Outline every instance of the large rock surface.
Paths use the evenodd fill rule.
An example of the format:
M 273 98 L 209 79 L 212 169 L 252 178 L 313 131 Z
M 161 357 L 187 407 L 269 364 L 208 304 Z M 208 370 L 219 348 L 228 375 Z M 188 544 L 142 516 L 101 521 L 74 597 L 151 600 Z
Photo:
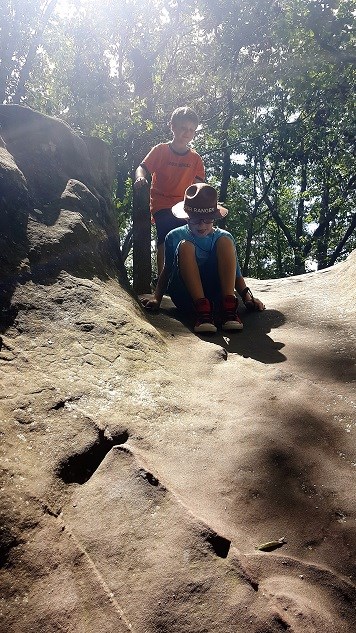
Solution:
M 166 298 L 159 315 L 146 315 L 123 287 L 115 268 L 114 251 L 96 250 L 94 236 L 109 246 L 104 193 L 90 180 L 69 171 L 55 197 L 33 211 L 29 172 L 16 161 L 16 152 L 4 139 L 23 206 L 6 208 L 25 212 L 28 191 L 29 218 L 24 242 L 17 236 L 17 257 L 8 263 L 14 272 L 3 320 L 0 351 L 2 483 L 0 548 L 1 632 L 118 633 L 128 631 L 139 633 L 277 633 L 282 632 L 352 633 L 356 630 L 355 553 L 355 452 L 354 345 L 356 253 L 331 269 L 290 279 L 248 282 L 268 307 L 264 313 L 243 315 L 244 331 L 205 340 L 194 335 Z M 285 537 L 286 543 L 269 552 L 256 549 L 260 544 Z M 88 244 L 92 244 L 95 266 L 86 265 Z
M 25 107 L 14 105 L 0 105 L 0 297 L 3 313 L 9 306 L 13 289 L 17 282 L 30 279 L 41 282 L 56 278 L 59 272 L 64 270 L 78 276 L 106 278 L 110 276 L 119 276 L 124 283 L 125 274 L 120 255 L 116 224 L 111 203 L 115 167 L 108 145 L 96 138 L 81 138 L 60 120 L 46 116 Z

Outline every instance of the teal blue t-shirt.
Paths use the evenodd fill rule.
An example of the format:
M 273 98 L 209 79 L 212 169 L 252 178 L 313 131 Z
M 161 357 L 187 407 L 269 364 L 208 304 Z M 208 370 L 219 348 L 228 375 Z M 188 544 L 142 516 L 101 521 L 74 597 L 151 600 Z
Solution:
M 209 258 L 218 239 L 223 236 L 227 237 L 233 242 L 236 253 L 236 245 L 232 235 L 228 232 L 218 227 L 214 228 L 212 233 L 203 237 L 193 235 L 188 226 L 186 225 L 172 230 L 167 235 L 165 239 L 165 266 L 168 272 L 168 276 L 170 277 L 175 263 L 177 248 L 179 244 L 182 240 L 189 241 L 195 245 L 197 262 L 199 267 L 203 265 Z M 237 257 L 236 258 L 237 263 L 236 268 L 236 277 L 242 277 L 241 272 Z

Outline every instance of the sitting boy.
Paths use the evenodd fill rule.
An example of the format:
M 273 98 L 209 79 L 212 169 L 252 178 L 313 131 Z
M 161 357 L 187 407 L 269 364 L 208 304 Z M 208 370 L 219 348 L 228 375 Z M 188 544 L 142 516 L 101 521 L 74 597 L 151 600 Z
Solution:
M 168 232 L 174 228 L 184 225 L 186 221 L 173 216 L 171 210 L 172 206 L 183 199 L 185 189 L 193 183 L 204 181 L 205 173 L 202 160 L 198 153 L 188 146 L 194 136 L 198 123 L 198 116 L 190 107 L 180 107 L 175 110 L 171 117 L 171 128 L 173 135 L 173 141 L 166 143 L 162 143 L 153 147 L 136 170 L 134 186 L 136 190 L 148 184 L 146 179 L 152 173 L 152 179 L 150 193 L 150 207 L 152 218 L 157 230 L 157 262 L 158 276 L 162 271 L 164 259 L 164 241 Z
M 217 193 L 214 187 L 204 183 L 200 183 L 189 186 L 186 190 L 183 201 L 171 208 L 174 215 L 187 221 L 186 225 L 171 231 L 165 239 L 165 262 L 154 293 L 151 297 L 142 299 L 143 305 L 148 309 L 158 309 L 165 291 L 170 296 L 177 308 L 190 312 L 195 309 L 196 322 L 193 331 L 204 333 L 213 333 L 217 331 L 214 319 L 214 306 L 221 310 L 220 317 L 222 330 L 241 330 L 243 325 L 237 313 L 238 305 L 235 289 L 239 293 L 248 309 L 264 310 L 266 306 L 258 299 L 253 297 L 242 276 L 237 259 L 235 242 L 231 234 L 213 225 L 215 219 L 225 217 L 229 211 L 217 203 Z

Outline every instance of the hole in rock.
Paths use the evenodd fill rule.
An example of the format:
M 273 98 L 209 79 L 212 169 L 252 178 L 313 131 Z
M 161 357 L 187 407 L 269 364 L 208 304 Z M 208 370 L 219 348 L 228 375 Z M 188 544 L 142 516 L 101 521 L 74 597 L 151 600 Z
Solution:
M 86 332 L 90 332 L 94 329 L 95 325 L 93 323 L 85 322 L 76 322 L 76 324 L 82 331 Z
M 127 431 L 110 438 L 105 437 L 103 430 L 99 430 L 98 439 L 93 445 L 83 452 L 71 456 L 61 464 L 57 472 L 58 476 L 67 484 L 74 483 L 83 484 L 88 481 L 104 459 L 113 446 L 123 444 L 127 441 L 129 436 Z
M 7 329 L 13 325 L 16 319 L 19 309 L 12 306 L 9 307 L 4 307 L 0 312 L 0 332 L 5 333 Z M 3 298 L 3 304 L 5 305 L 5 301 Z M 6 290 L 5 292 L 5 299 L 6 297 Z
M 59 410 L 62 408 L 64 408 L 71 403 L 76 401 L 80 400 L 80 396 L 74 396 L 66 399 L 61 400 L 51 407 L 51 410 Z
M 278 615 L 274 617 L 274 622 L 279 626 L 281 630 L 286 631 L 290 630 L 290 625 Z
M 207 541 L 212 547 L 216 555 L 222 558 L 227 558 L 231 544 L 231 541 L 219 535 L 215 534 L 212 534 L 207 537 Z
M 64 408 L 66 403 L 66 401 L 59 401 L 59 402 L 55 404 L 52 408 L 54 410 L 59 410 L 60 408 Z
M 139 474 L 143 479 L 147 480 L 148 483 L 153 486 L 158 486 L 159 484 L 159 480 L 151 473 L 142 468 L 139 470 Z
M 12 549 L 18 546 L 22 541 L 12 534 L 11 530 L 4 526 L 0 530 L 0 569 L 6 565 L 8 557 Z

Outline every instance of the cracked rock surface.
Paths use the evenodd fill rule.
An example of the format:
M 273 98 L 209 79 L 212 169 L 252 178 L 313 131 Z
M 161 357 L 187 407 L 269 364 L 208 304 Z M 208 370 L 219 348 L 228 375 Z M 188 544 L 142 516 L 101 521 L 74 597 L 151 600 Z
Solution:
M 114 170 L 107 147 L 98 139 L 81 139 L 63 123 L 19 106 L 0 106 L 0 428 L 1 474 L 0 531 L 0 633 L 193 633 L 354 633 L 356 629 L 355 556 L 355 304 L 356 252 L 331 269 L 288 279 L 247 282 L 268 308 L 261 314 L 242 314 L 244 331 L 198 338 L 165 297 L 160 314 L 145 313 L 127 285 L 110 203 Z
M 116 281 L 79 280 L 64 272 L 49 285 L 20 284 L 12 297 L 18 316 L 2 336 L 0 359 L 1 385 L 2 479 L 1 584 L 3 629 L 14 632 L 51 631 L 223 632 L 334 631 L 351 633 L 355 628 L 355 554 L 354 457 L 355 407 L 353 386 L 354 336 L 354 300 L 351 293 L 342 304 L 335 301 L 333 290 L 339 278 L 350 289 L 356 266 L 355 256 L 329 270 L 291 279 L 248 282 L 268 306 L 264 313 L 243 315 L 244 331 L 205 339 L 195 336 L 166 298 L 161 313 L 147 316 Z M 284 537 L 287 543 L 268 552 L 256 549 L 261 544 Z

